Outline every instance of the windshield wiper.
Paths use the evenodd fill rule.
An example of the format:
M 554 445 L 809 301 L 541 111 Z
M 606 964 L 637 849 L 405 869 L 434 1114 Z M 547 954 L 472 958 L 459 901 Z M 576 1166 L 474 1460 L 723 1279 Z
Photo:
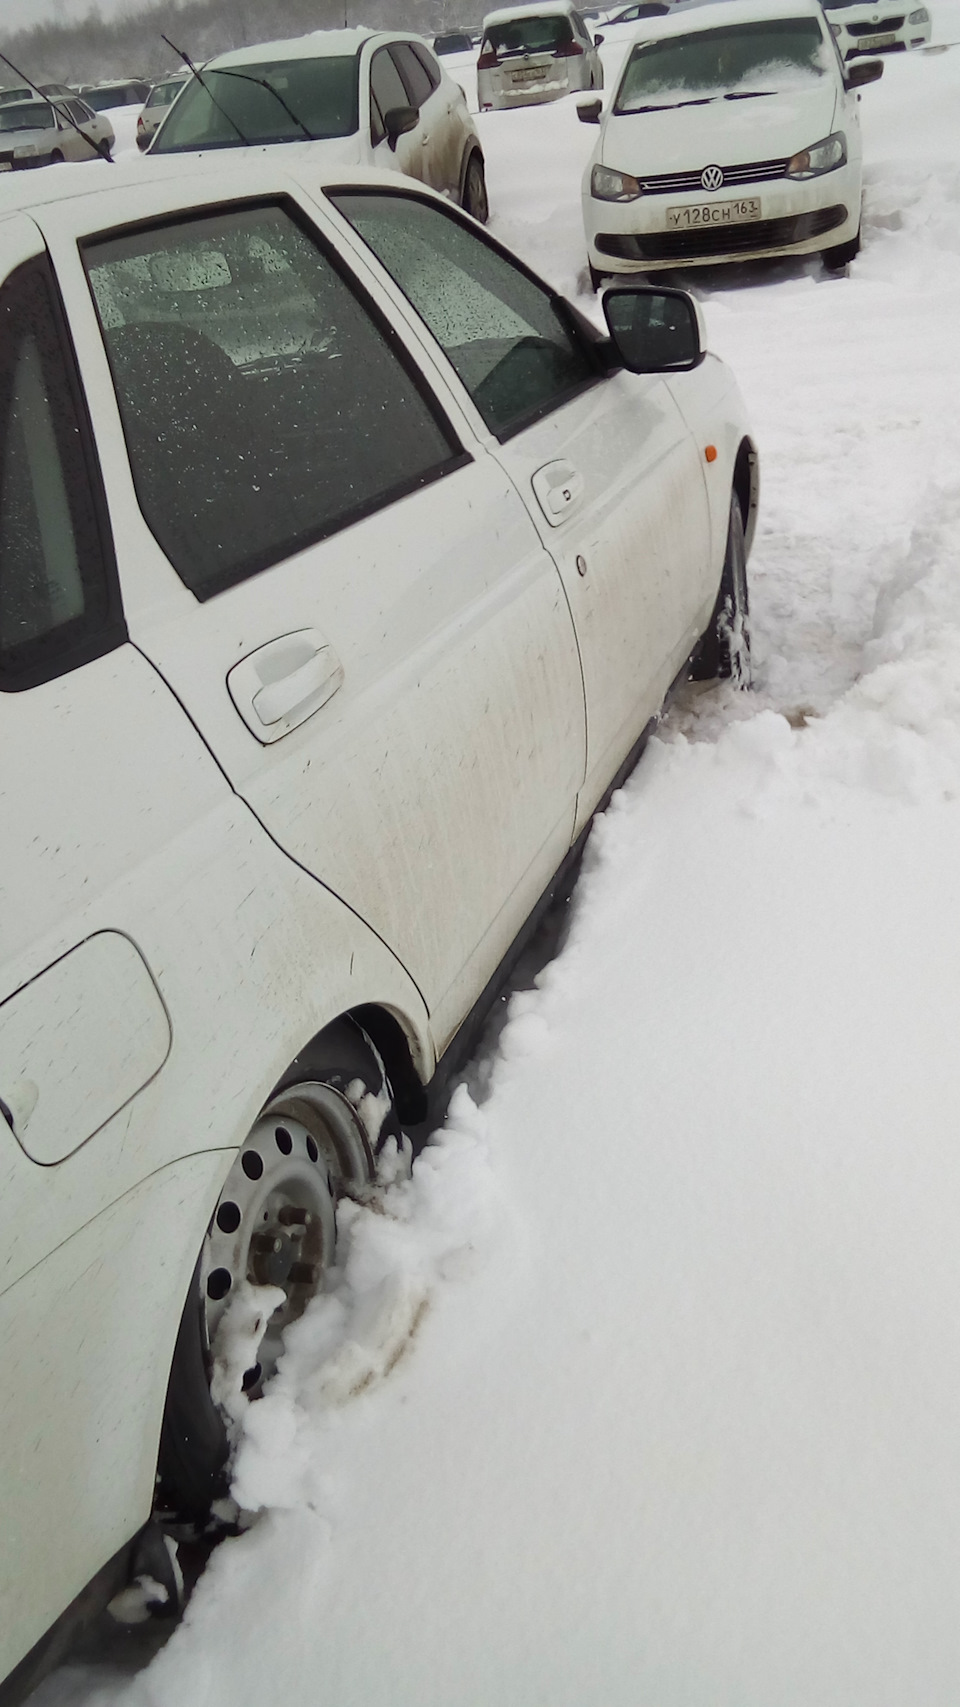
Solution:
M 244 145 L 248 147 L 252 145 L 232 116 L 217 100 L 208 86 L 201 73 L 185 51 L 177 47 L 162 31 L 161 38 L 182 61 L 197 79 L 212 103 L 232 127 Z
M 308 130 L 305 124 L 289 105 L 282 95 L 266 79 L 261 78 L 229 68 L 214 68 L 214 76 L 230 76 L 253 83 L 271 93 L 280 104 L 294 123 L 298 125 L 307 140 L 321 140 Z
M 678 102 L 648 105 L 635 108 L 623 109 L 626 114 L 640 114 L 658 111 L 673 110 L 684 107 L 697 106 L 709 103 L 720 98 L 719 96 L 695 98 Z
M 723 97 L 724 100 L 738 100 L 771 96 L 775 95 L 777 91 L 771 91 L 761 90 L 756 91 L 728 92 Z

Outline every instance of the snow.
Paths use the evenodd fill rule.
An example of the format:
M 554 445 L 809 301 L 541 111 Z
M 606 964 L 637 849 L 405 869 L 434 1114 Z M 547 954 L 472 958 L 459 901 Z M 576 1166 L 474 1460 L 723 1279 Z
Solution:
M 960 616 L 959 51 L 892 58 L 862 101 L 868 166 L 864 250 L 845 279 L 826 278 L 816 260 L 697 276 L 712 345 L 736 367 L 762 452 L 761 521 L 750 567 L 757 688 L 688 688 L 632 778 L 594 829 L 561 954 L 513 1004 L 494 1059 L 455 1097 L 446 1129 L 376 1206 L 348 1209 L 339 1282 L 293 1330 L 274 1386 L 250 1411 L 235 1467 L 235 1495 L 256 1520 L 217 1550 L 173 1639 L 140 1675 L 69 1666 L 39 1690 L 34 1707 L 238 1707 L 291 1699 L 358 1707 L 892 1707 L 954 1707 L 960 1693 L 960 1145 Z M 497 231 L 563 290 L 585 289 L 578 178 L 596 135 L 568 102 L 480 118 Z M 960 0 L 933 0 L 938 39 L 960 41 Z

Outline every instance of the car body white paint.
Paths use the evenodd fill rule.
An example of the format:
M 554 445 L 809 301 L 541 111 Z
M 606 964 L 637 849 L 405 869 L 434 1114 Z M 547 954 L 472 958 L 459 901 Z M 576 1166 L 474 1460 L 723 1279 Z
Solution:
M 826 71 L 807 85 L 793 83 L 769 95 L 654 111 L 617 114 L 618 87 L 610 93 L 582 186 L 583 217 L 591 266 L 601 274 L 620 275 L 683 265 L 712 264 L 771 255 L 812 253 L 851 241 L 859 231 L 862 190 L 862 148 L 857 93 L 845 88 L 842 68 L 818 0 L 723 0 L 705 7 L 689 6 L 636 27 L 636 40 L 653 41 L 737 23 L 808 16 L 818 20 L 823 31 Z M 682 254 L 662 258 L 611 254 L 598 245 L 598 237 L 656 239 L 667 231 L 667 209 L 696 208 L 748 198 L 760 199 L 762 221 L 791 219 L 837 205 L 847 209 L 847 219 L 827 232 L 795 241 L 732 246 L 727 252 L 691 247 Z M 605 201 L 591 194 L 592 170 L 597 163 L 642 180 L 668 174 L 698 174 L 712 167 L 728 168 L 786 160 L 839 130 L 846 136 L 846 164 L 815 178 L 792 180 L 783 175 L 749 178 L 738 174 L 734 185 L 659 188 L 624 202 Z
M 928 7 L 909 0 L 904 6 L 880 4 L 873 0 L 839 0 L 823 7 L 842 58 L 847 61 L 866 55 L 873 56 L 901 52 L 926 46 L 931 39 L 932 25 Z
M 276 152 L 184 172 L 177 157 L 72 167 L 0 185 L 0 283 L 31 257 L 49 255 L 66 309 L 100 463 L 130 639 L 91 661 L 26 690 L 0 693 L 0 1048 L 0 1092 L 13 1122 L 0 1117 L 0 1323 L 7 1372 L 0 1404 L 0 1678 L 13 1667 L 88 1580 L 149 1516 L 164 1394 L 183 1302 L 206 1227 L 231 1162 L 274 1085 L 307 1042 L 339 1015 L 373 1003 L 397 1020 L 424 1083 L 708 621 L 719 583 L 734 466 L 747 426 L 731 374 L 715 357 L 671 379 L 620 373 L 602 379 L 501 442 L 490 433 L 438 342 L 352 226 L 324 198 L 338 177 Z M 104 343 L 78 250 L 80 238 L 135 222 L 284 197 L 374 303 L 453 426 L 465 456 L 445 477 L 199 604 L 151 534 L 137 500 Z M 279 637 L 307 634 L 337 656 L 343 685 L 274 742 L 260 741 L 230 690 L 231 669 Z M 577 478 L 577 503 L 557 520 L 542 473 L 560 464 Z M 345 181 L 443 201 L 390 175 L 353 169 Z M 59 1053 L 43 1041 L 53 1023 L 65 1040 Z

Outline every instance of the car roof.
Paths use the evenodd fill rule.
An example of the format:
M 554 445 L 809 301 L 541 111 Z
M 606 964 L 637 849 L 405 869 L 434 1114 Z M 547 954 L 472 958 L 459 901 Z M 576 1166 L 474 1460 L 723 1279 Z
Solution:
M 390 38 L 394 32 L 375 32 L 366 27 L 360 27 L 341 30 L 318 30 L 302 36 L 265 42 L 217 55 L 204 66 L 203 70 L 236 65 L 264 63 L 268 61 L 354 56 L 364 44 L 380 33 Z
M 214 155 L 135 155 L 112 163 L 102 160 L 60 164 L 55 171 L 32 171 L 0 174 L 0 268 L 2 272 L 4 218 L 65 202 L 76 206 L 80 198 L 95 198 L 89 217 L 89 230 L 137 223 L 137 202 L 165 204 L 165 210 L 146 217 L 175 217 L 178 210 L 252 198 L 282 197 L 295 187 L 312 197 L 324 185 L 368 184 L 398 191 L 412 191 L 434 196 L 423 184 L 386 170 L 323 163 L 318 157 L 310 159 L 308 183 L 305 160 L 302 177 L 292 164 L 279 166 L 276 149 L 265 147 L 252 153 L 244 149 L 242 160 L 230 161 L 220 150 Z M 152 196 L 151 190 L 170 184 L 170 195 Z
M 662 36 L 679 35 L 701 29 L 714 29 L 729 25 L 799 17 L 822 17 L 821 0 L 713 0 L 707 5 L 701 0 L 686 0 L 678 5 L 673 5 L 667 15 L 644 19 L 641 40 L 658 39 Z
M 571 13 L 575 8 L 572 0 L 543 0 L 542 4 L 527 4 L 502 8 L 485 15 L 483 22 L 484 31 L 490 25 L 513 20 L 519 18 Z

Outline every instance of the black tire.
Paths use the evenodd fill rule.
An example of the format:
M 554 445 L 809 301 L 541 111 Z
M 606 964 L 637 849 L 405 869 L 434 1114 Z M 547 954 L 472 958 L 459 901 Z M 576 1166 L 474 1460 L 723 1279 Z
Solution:
M 481 224 L 486 224 L 489 216 L 489 206 L 485 178 L 484 163 L 478 151 L 473 151 L 468 160 L 464 174 L 461 204 L 464 209 Z
M 375 1176 L 378 1156 L 389 1138 L 403 1142 L 392 1094 L 379 1054 L 358 1024 L 345 1019 L 329 1027 L 297 1058 L 271 1095 L 229 1172 L 196 1266 L 182 1317 L 170 1372 L 158 1458 L 157 1507 L 163 1515 L 203 1524 L 213 1502 L 227 1492 L 228 1433 L 225 1420 L 211 1393 L 211 1299 L 227 1296 L 210 1292 L 211 1283 L 225 1273 L 222 1247 L 229 1243 L 236 1252 L 237 1278 L 282 1285 L 288 1301 L 270 1320 L 274 1338 L 322 1290 L 325 1273 L 334 1257 L 336 1199 L 368 1189 Z M 277 1142 L 252 1189 L 261 1195 L 246 1207 L 258 1230 L 256 1236 L 237 1208 L 249 1178 L 244 1159 L 269 1147 L 271 1125 Z M 275 1270 L 287 1257 L 253 1251 L 256 1243 L 269 1244 L 275 1231 L 291 1244 L 285 1276 Z M 377 1099 L 385 1089 L 390 1102 L 376 1132 L 362 1108 L 368 1094 Z M 259 1364 L 244 1376 L 244 1391 L 256 1398 L 263 1375 Z M 273 1214 L 283 1225 L 262 1231 L 263 1203 L 274 1204 Z M 296 1208 L 297 1200 L 318 1208 L 315 1216 Z M 226 1208 L 240 1219 L 221 1224 Z M 278 1211 L 276 1197 L 287 1200 Z
M 738 496 L 735 491 L 731 496 L 727 539 L 720 588 L 712 617 L 693 661 L 690 674 L 693 680 L 730 679 L 743 689 L 749 688 L 751 670 L 749 608 L 743 516 Z
M 59 150 L 54 150 L 51 154 L 49 164 L 56 164 L 63 163 L 64 157 Z
M 592 263 L 588 262 L 588 266 L 591 288 L 597 294 L 607 281 L 607 275 L 600 272 L 595 269 Z
M 855 237 L 847 242 L 827 249 L 821 252 L 821 259 L 825 268 L 829 271 L 841 271 L 856 258 L 860 250 L 861 244 L 861 231 L 859 227 Z

